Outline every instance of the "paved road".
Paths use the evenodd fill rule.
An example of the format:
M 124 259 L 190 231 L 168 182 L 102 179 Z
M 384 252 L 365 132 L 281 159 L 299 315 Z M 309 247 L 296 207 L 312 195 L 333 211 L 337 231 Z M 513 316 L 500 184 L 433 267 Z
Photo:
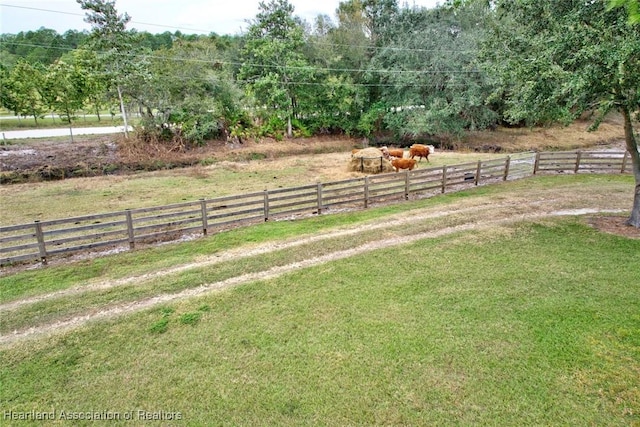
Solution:
M 50 137 L 61 136 L 69 136 L 70 132 L 69 128 L 53 128 L 51 129 L 17 130 L 18 131 L 2 131 L 1 134 L 3 140 Z M 111 126 L 107 127 L 97 127 L 77 128 L 73 128 L 73 135 L 107 134 L 124 132 L 124 126 Z M 129 126 L 129 130 L 131 131 L 133 127 Z
M 13 115 L 0 115 L 0 120 L 15 120 L 19 119 L 24 120 L 33 120 L 33 116 L 20 116 L 20 117 Z M 49 113 L 45 115 L 48 117 L 59 118 L 62 117 L 58 114 L 53 114 Z M 82 114 L 81 117 L 99 117 L 95 114 Z M 121 117 L 121 113 L 115 113 L 112 117 Z M 111 114 L 102 114 L 101 117 L 111 117 Z

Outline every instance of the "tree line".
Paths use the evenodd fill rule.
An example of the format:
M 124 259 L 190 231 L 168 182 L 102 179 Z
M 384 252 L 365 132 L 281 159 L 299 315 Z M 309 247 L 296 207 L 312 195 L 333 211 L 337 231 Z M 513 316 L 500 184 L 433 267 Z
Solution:
M 624 119 L 625 141 L 632 158 L 637 185 L 631 223 L 640 226 L 640 158 L 634 129 L 640 119 L 640 32 L 638 0 L 450 0 L 435 8 L 399 6 L 397 0 L 347 0 L 340 3 L 333 18 L 322 14 L 311 23 L 301 20 L 288 0 L 263 0 L 244 34 L 233 36 L 192 36 L 168 32 L 155 36 L 126 29 L 131 17 L 117 11 L 114 0 L 77 0 L 92 28 L 89 33 L 68 32 L 60 36 L 49 30 L 3 37 L 0 73 L 2 80 L 1 104 L 10 111 L 37 119 L 47 111 L 56 111 L 71 123 L 79 109 L 93 108 L 97 114 L 106 109 L 121 111 L 125 121 L 133 108 L 143 117 L 136 127 L 136 138 L 202 144 L 211 139 L 279 138 L 323 134 L 342 134 L 399 140 L 459 136 L 469 130 L 573 121 L 586 113 L 593 118 L 593 130 L 610 112 L 617 111 Z
M 491 128 L 503 123 L 514 125 L 545 122 L 554 108 L 541 104 L 533 116 L 523 109 L 521 94 L 513 90 L 530 76 L 516 73 L 514 52 L 507 51 L 504 43 L 523 38 L 528 29 L 535 33 L 535 25 L 513 25 L 519 13 L 546 13 L 541 22 L 567 18 L 563 25 L 579 24 L 580 12 L 601 17 L 600 30 L 614 37 L 611 56 L 624 49 L 638 48 L 625 43 L 639 35 L 622 8 L 610 9 L 604 2 L 564 1 L 542 1 L 535 7 L 525 2 L 452 0 L 436 8 L 398 6 L 397 0 L 350 0 L 340 3 L 334 18 L 318 15 L 313 23 L 300 20 L 288 0 L 262 1 L 245 34 L 233 36 L 195 35 L 165 32 L 157 35 L 126 29 L 130 17 L 117 11 L 113 0 L 78 0 L 93 27 L 91 32 L 68 31 L 61 35 L 48 29 L 1 36 L 2 106 L 18 114 L 36 119 L 51 110 L 71 121 L 80 109 L 121 111 L 121 105 L 141 111 L 145 137 L 180 138 L 200 144 L 211 138 L 276 137 L 330 133 L 369 136 L 388 135 L 396 139 L 426 136 L 458 136 L 467 130 Z M 531 43 L 515 46 L 517 55 L 537 52 L 538 47 Z M 575 46 L 556 39 L 556 48 L 572 50 Z M 576 117 L 576 112 L 567 111 L 566 121 Z

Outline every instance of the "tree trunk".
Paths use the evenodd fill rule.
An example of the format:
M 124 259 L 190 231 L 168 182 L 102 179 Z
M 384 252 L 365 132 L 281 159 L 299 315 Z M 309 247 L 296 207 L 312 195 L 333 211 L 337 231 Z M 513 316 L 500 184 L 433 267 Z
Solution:
M 626 146 L 632 161 L 632 169 L 635 179 L 635 186 L 634 201 L 630 217 L 627 222 L 627 224 L 635 227 L 640 228 L 640 154 L 638 150 L 638 146 L 634 136 L 630 112 L 626 107 L 621 110 L 624 117 L 624 125 Z
M 117 85 L 117 90 L 120 104 L 121 112 L 123 118 L 124 124 L 124 134 L 126 139 L 128 139 L 128 124 L 127 117 L 123 100 L 122 93 L 120 85 Z
M 291 116 L 289 116 L 287 120 L 287 136 L 288 138 L 292 138 L 292 123 Z
M 635 227 L 640 228 L 640 183 L 637 181 L 635 188 L 634 202 L 630 218 L 628 219 L 627 224 Z
M 74 143 L 74 139 L 73 132 L 72 123 L 71 114 L 68 109 L 67 112 L 66 112 L 68 120 L 70 133 L 70 139 L 72 144 Z

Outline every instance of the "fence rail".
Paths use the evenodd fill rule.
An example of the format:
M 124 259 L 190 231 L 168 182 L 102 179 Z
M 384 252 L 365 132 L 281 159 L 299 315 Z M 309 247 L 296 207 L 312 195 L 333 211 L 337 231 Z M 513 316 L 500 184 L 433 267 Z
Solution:
M 622 173 L 631 172 L 630 155 L 626 152 L 560 152 L 524 153 L 493 160 L 447 166 L 425 168 L 399 173 L 394 172 L 339 181 L 311 184 L 297 187 L 263 191 L 175 204 L 45 221 L 0 227 L 0 265 L 37 259 L 44 263 L 53 256 L 104 247 L 116 247 L 133 249 L 139 244 L 177 239 L 186 234 L 204 234 L 225 227 L 256 223 L 299 214 L 318 214 L 339 208 L 367 208 L 376 202 L 422 197 L 443 193 L 452 188 L 459 189 L 486 183 L 520 178 L 546 172 L 561 172 Z
M 583 171 L 592 172 L 615 172 L 624 173 L 631 168 L 630 161 L 630 153 L 619 151 L 614 152 L 610 151 L 605 152 L 601 151 L 574 151 L 572 152 L 541 152 L 536 154 L 534 173 L 545 171 L 555 171 L 559 172 L 572 171 L 576 173 Z

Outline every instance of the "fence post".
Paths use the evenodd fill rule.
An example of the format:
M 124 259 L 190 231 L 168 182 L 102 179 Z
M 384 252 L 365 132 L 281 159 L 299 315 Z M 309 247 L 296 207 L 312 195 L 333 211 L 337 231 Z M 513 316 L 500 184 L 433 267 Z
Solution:
M 482 163 L 481 160 L 478 160 L 476 172 L 474 183 L 477 186 L 479 184 L 481 171 L 481 167 Z
M 202 219 L 203 235 L 207 236 L 208 230 L 208 222 L 207 213 L 206 202 L 204 198 L 201 198 L 200 201 L 201 207 Z
M 132 215 L 130 209 L 126 209 L 125 211 L 127 224 L 128 240 L 130 249 L 133 250 L 135 247 L 135 240 L 133 224 Z
M 578 173 L 579 168 L 582 154 L 582 151 L 578 150 L 576 153 L 576 162 L 574 170 L 574 173 Z
M 630 153 L 627 151 L 626 150 L 623 156 L 622 166 L 621 169 L 621 173 L 624 173 L 626 169 L 627 159 L 628 154 L 630 158 Z
M 265 222 L 268 221 L 269 217 L 269 206 L 268 191 L 266 188 L 264 191 L 264 220 Z
M 407 200 L 408 200 L 409 196 L 410 182 L 410 172 L 411 171 L 407 170 L 405 172 L 405 186 L 404 199 Z
M 319 216 L 322 212 L 323 205 L 322 202 L 322 182 L 317 182 L 317 212 Z
M 505 168 L 503 177 L 503 181 L 506 181 L 508 178 L 510 167 L 510 160 L 511 160 L 510 156 L 507 156 L 505 162 Z
M 365 176 L 364 181 L 364 206 L 365 210 L 368 206 L 369 198 L 369 176 Z
M 47 256 L 45 244 L 43 231 L 42 230 L 42 226 L 39 220 L 35 220 L 35 231 L 39 249 L 39 255 L 42 263 L 46 265 L 47 263 Z
M 364 157 L 360 157 L 361 168 L 361 172 L 364 172 Z
M 445 193 L 447 177 L 447 165 L 443 166 L 442 177 L 442 185 L 441 192 L 444 193 Z
M 539 167 L 540 157 L 540 152 L 536 152 L 534 164 L 533 174 L 534 176 L 537 172 Z

